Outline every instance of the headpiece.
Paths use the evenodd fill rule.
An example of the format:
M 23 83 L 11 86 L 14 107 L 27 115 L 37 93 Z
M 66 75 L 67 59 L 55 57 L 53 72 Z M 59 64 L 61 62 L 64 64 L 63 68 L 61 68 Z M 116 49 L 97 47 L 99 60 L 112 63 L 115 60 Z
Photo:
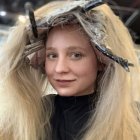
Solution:
M 44 48 L 44 43 L 46 35 L 46 31 L 47 32 L 52 28 L 62 23 L 68 23 L 73 21 L 74 23 L 74 16 L 70 15 L 68 18 L 67 14 L 70 12 L 76 11 L 82 14 L 85 14 L 94 8 L 103 4 L 105 3 L 103 2 L 105 1 L 101 0 L 81 1 L 83 0 L 79 1 L 66 2 L 66 4 L 60 8 L 60 7 L 49 13 L 44 17 L 40 18 L 42 19 L 35 20 L 34 12 L 33 11 L 29 5 L 27 8 L 29 15 L 30 23 L 31 23 L 27 28 L 29 36 L 30 41 L 26 46 L 24 53 L 22 57 L 23 59 L 27 57 L 27 56 Z M 105 56 L 110 59 L 116 62 L 120 65 L 127 71 L 129 71 L 129 66 L 133 66 L 133 64 L 128 62 L 128 60 L 118 56 L 114 54 L 111 50 L 101 43 L 98 42 L 99 38 L 101 41 L 101 37 L 95 37 L 95 39 L 93 40 L 95 48 L 100 52 L 101 52 L 103 56 Z M 95 36 L 102 36 L 102 34 L 99 34 L 99 32 L 97 28 L 94 28 Z M 61 17 L 59 21 L 57 17 Z

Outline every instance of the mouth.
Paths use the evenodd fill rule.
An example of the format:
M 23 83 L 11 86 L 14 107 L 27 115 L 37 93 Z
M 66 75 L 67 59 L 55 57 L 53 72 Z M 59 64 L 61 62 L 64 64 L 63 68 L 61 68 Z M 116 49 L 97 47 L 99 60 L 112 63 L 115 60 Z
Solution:
M 55 79 L 55 83 L 56 82 L 58 86 L 68 86 L 72 83 L 76 81 L 75 79 L 71 80 L 65 79 Z
M 76 81 L 74 79 L 72 80 L 58 79 L 56 79 L 56 81 L 61 82 L 69 82 Z

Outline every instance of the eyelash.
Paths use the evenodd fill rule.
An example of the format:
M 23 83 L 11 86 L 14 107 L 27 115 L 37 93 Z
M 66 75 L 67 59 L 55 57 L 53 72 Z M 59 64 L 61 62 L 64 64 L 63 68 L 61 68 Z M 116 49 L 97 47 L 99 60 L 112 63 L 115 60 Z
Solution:
M 57 55 L 56 53 L 50 53 L 46 54 L 46 56 L 48 59 L 52 60 L 56 59 Z
M 72 52 L 67 55 L 73 60 L 80 60 L 83 56 L 84 58 L 84 54 L 80 52 Z M 58 56 L 58 54 L 56 53 L 47 53 L 46 56 L 48 59 L 53 60 L 57 58 Z
M 72 52 L 70 55 L 73 60 L 78 60 L 82 58 L 83 57 L 85 56 L 80 52 Z M 74 56 L 74 57 L 73 58 L 73 56 Z

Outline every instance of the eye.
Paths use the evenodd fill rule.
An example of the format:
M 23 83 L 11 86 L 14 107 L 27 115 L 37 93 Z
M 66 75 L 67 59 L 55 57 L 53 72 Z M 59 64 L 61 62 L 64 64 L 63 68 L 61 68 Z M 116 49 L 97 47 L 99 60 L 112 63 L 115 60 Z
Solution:
M 51 60 L 53 60 L 57 58 L 57 54 L 55 53 L 46 53 L 46 57 Z
M 83 54 L 79 52 L 72 52 L 71 54 L 71 58 L 75 60 L 78 60 L 82 58 L 83 56 Z

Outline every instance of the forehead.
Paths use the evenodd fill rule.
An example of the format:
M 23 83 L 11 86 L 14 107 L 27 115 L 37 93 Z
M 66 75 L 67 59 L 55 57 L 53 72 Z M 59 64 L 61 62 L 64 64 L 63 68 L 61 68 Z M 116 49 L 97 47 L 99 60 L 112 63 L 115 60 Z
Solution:
M 65 25 L 63 26 L 59 26 L 55 27 L 49 32 L 47 40 L 46 45 L 50 47 L 55 46 L 60 46 L 58 45 L 63 46 L 61 45 L 68 46 L 86 46 L 90 45 L 89 37 L 86 35 L 82 28 L 78 25 Z
M 62 37 L 64 34 L 65 38 L 67 37 L 71 38 L 69 37 L 73 38 L 72 37 L 80 38 L 84 38 L 85 40 L 89 40 L 89 39 L 88 35 L 87 35 L 82 27 L 78 24 L 73 24 L 69 25 L 60 25 L 53 28 L 49 31 L 47 38 L 50 39 L 50 38 L 55 36 L 56 37 L 55 39 L 59 38 L 57 37 Z

